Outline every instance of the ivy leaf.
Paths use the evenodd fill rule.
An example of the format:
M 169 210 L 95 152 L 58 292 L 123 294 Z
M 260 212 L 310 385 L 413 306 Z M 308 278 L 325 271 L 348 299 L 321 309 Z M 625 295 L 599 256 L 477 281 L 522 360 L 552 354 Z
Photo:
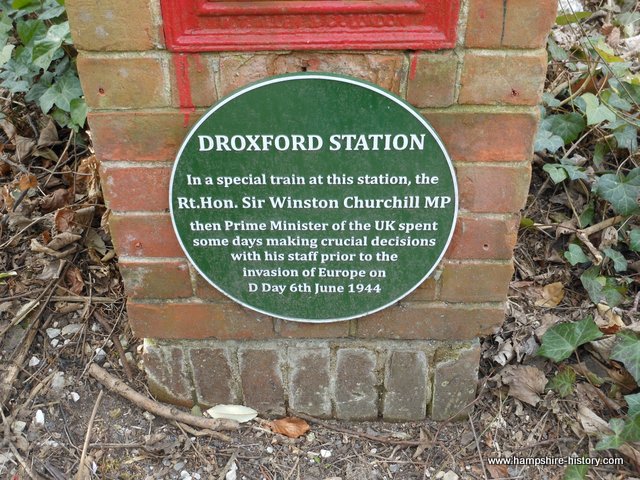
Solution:
M 6 63 L 11 59 L 11 55 L 15 47 L 14 45 L 10 44 L 9 45 L 5 45 L 0 52 L 0 66 L 4 65 Z
M 578 23 L 582 20 L 591 17 L 592 13 L 585 11 L 583 12 L 576 12 L 574 13 L 561 15 L 556 18 L 556 24 L 561 26 L 568 25 L 574 23 Z
M 584 253 L 582 249 L 579 245 L 575 244 L 569 244 L 568 250 L 564 252 L 564 256 L 569 262 L 573 266 L 574 266 L 580 263 L 585 263 L 590 261 L 588 257 Z
M 60 78 L 47 89 L 42 95 L 39 100 L 40 105 L 44 113 L 48 113 L 54 105 L 67 112 L 71 112 L 71 101 L 79 98 L 82 94 L 82 89 L 78 78 L 73 71 L 68 71 L 65 75 Z
M 33 64 L 38 67 L 47 70 L 63 43 L 67 43 L 71 40 L 69 26 L 68 22 L 63 22 L 49 28 L 46 35 L 41 39 L 34 42 L 32 57 Z
M 614 268 L 616 272 L 622 272 L 626 271 L 628 266 L 626 258 L 619 252 L 609 247 L 603 249 L 603 253 L 614 262 Z
M 569 178 L 567 171 L 559 164 L 546 164 L 543 166 L 543 170 L 548 173 L 550 177 L 555 184 L 558 184 Z
M 582 344 L 601 338 L 603 335 L 593 320 L 590 316 L 578 322 L 558 324 L 552 327 L 546 332 L 542 338 L 542 346 L 538 349 L 537 354 L 559 362 L 567 358 Z
M 590 299 L 596 304 L 605 302 L 610 307 L 618 306 L 625 299 L 616 285 L 613 279 L 600 275 L 600 270 L 598 266 L 592 266 L 580 276 L 581 283 L 589 295 Z
M 589 469 L 588 463 L 583 465 L 571 465 L 566 468 L 563 476 L 563 480 L 585 480 Z
M 622 174 L 607 174 L 603 175 L 598 179 L 595 191 L 602 198 L 610 202 L 615 212 L 622 215 L 630 215 L 640 210 L 638 203 L 638 197 L 640 194 L 640 166 L 632 170 L 626 177 Z
M 612 350 L 610 357 L 612 359 L 621 362 L 633 377 L 636 381 L 640 383 L 640 335 L 634 332 L 626 331 L 622 331 L 615 335 L 617 340 Z
M 34 20 L 29 20 L 17 22 L 16 30 L 23 45 L 29 45 L 31 42 L 36 40 L 45 36 L 47 31 L 47 27 L 43 21 L 39 19 L 32 19 Z
M 580 97 L 585 103 L 585 112 L 587 116 L 587 125 L 596 125 L 606 121 L 612 122 L 616 120 L 616 116 L 614 112 L 605 105 L 601 105 L 599 100 L 593 93 L 585 93 Z
M 564 140 L 559 136 L 550 131 L 545 129 L 541 126 L 538 130 L 535 142 L 534 148 L 536 152 L 541 152 L 546 150 L 550 153 L 554 153 L 558 150 L 564 146 Z
M 586 123 L 582 115 L 574 112 L 565 114 L 553 115 L 547 117 L 542 121 L 545 123 L 546 129 L 561 137 L 565 144 L 575 141 L 586 127 Z
M 562 399 L 573 393 L 576 378 L 576 374 L 574 370 L 568 367 L 561 370 L 547 383 L 546 388 L 556 391 Z
M 633 228 L 629 233 L 629 248 L 635 252 L 639 252 L 640 250 L 640 228 Z
M 632 417 L 640 413 L 640 393 L 636 394 L 628 395 L 624 396 L 625 399 L 628 405 L 628 411 L 627 416 Z
M 71 120 L 74 124 L 80 128 L 84 126 L 88 112 L 88 108 L 86 103 L 84 99 L 80 98 L 76 98 L 70 101 L 71 111 L 70 109 Z
M 625 423 L 623 419 L 615 418 L 609 421 L 609 426 L 614 433 L 611 435 L 604 436 L 597 444 L 595 448 L 597 450 L 616 449 L 625 443 L 624 434 Z
M 638 141 L 637 137 L 638 133 L 636 127 L 629 125 L 625 125 L 614 129 L 613 134 L 617 142 L 619 148 L 624 148 L 628 150 L 632 153 L 638 149 Z

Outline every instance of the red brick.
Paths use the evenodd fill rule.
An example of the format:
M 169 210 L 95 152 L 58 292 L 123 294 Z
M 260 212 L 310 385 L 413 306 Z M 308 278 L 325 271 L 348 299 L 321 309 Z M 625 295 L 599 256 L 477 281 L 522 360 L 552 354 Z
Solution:
M 169 214 L 150 214 L 140 215 L 126 215 L 112 214 L 109 223 L 113 240 L 118 256 L 147 257 L 185 257 L 183 252 L 174 233 Z
M 157 345 L 145 341 L 143 353 L 143 360 L 150 390 L 156 399 L 164 402 L 187 406 L 193 406 L 190 382 L 187 380 L 188 376 L 184 368 L 185 364 L 183 348 Z
M 481 336 L 493 334 L 504 321 L 504 310 L 502 306 L 472 304 L 468 305 L 448 305 L 437 303 L 419 302 L 421 303 L 403 303 L 358 320 L 356 338 L 393 339 L 456 340 L 466 340 Z
M 165 107 L 169 105 L 169 100 L 165 86 L 165 68 L 161 59 L 152 57 L 109 57 L 101 56 L 97 57 L 84 54 L 80 54 L 77 63 L 80 78 L 87 103 L 92 109 Z
M 131 111 L 109 112 L 94 112 L 89 114 L 89 122 L 93 136 L 94 145 L 98 158 L 102 161 L 118 160 L 131 161 L 173 161 L 180 147 L 191 127 L 200 117 L 201 113 L 184 110 L 184 112 L 173 111 L 151 112 L 135 112 Z
M 244 350 L 239 352 L 240 373 L 244 400 L 243 405 L 253 408 L 262 414 L 281 415 L 285 413 L 284 390 L 279 355 L 277 350 L 260 349 L 262 350 Z
M 204 300 L 213 300 L 219 302 L 231 302 L 231 299 L 216 288 L 214 287 L 197 272 L 194 272 L 196 279 L 196 296 Z
M 416 107 L 447 107 L 454 103 L 457 66 L 457 57 L 453 54 L 415 54 L 411 57 L 407 90 L 407 100 Z
M 512 258 L 518 231 L 518 220 L 516 216 L 507 217 L 504 219 L 476 216 L 474 217 L 459 217 L 452 241 L 446 253 L 446 259 L 493 259 L 508 260 Z
M 498 104 L 521 105 L 537 105 L 541 99 L 547 65 L 547 55 L 545 50 L 541 50 L 537 55 L 514 55 L 503 52 L 493 52 L 487 53 L 467 52 L 464 58 L 464 63 L 462 71 L 460 96 L 458 101 L 462 104 Z
M 273 75 L 306 71 L 317 71 L 344 74 L 372 82 L 381 87 L 398 93 L 402 80 L 404 57 L 402 53 L 383 54 L 373 53 L 321 53 L 294 52 L 286 54 L 260 54 L 252 55 L 242 54 L 222 55 L 220 62 L 221 94 L 225 95 L 247 84 Z
M 555 21 L 558 0 L 470 0 L 465 42 L 468 47 L 481 48 L 537 48 L 544 47 L 548 34 Z
M 529 189 L 531 176 L 531 166 L 529 162 L 524 162 L 516 166 L 492 165 L 456 165 L 457 180 L 459 189 L 460 207 L 464 210 L 480 213 L 518 213 L 525 205 Z
M 108 207 L 114 211 L 165 211 L 169 209 L 169 185 L 171 173 L 171 167 L 126 167 L 112 168 L 110 162 L 101 164 L 100 174 L 104 196 Z
M 435 277 L 436 273 L 437 272 L 433 272 L 431 277 L 426 280 L 417 288 L 407 296 L 404 300 L 409 301 L 431 301 L 436 299 L 436 295 L 437 281 Z
M 511 263 L 504 264 L 482 263 L 464 264 L 450 263 L 445 266 L 441 279 L 442 285 L 439 299 L 443 301 L 458 302 L 476 302 L 505 301 L 509 283 L 513 274 L 513 267 Z
M 234 303 L 216 304 L 182 303 L 157 304 L 141 303 L 130 300 L 127 305 L 130 324 L 135 335 L 140 338 L 195 339 L 202 339 L 209 338 L 223 340 L 241 340 L 274 338 L 272 318 L 248 310 Z
M 176 53 L 171 56 L 171 64 L 172 104 L 177 107 L 208 107 L 214 104 L 218 99 L 215 77 L 219 69 L 219 59 L 217 55 Z
M 170 298 L 187 298 L 193 295 L 188 264 L 182 260 L 155 262 L 141 262 L 121 260 L 119 266 L 124 282 L 127 294 L 131 298 L 161 299 Z
M 337 351 L 336 358 L 336 382 L 335 395 L 336 417 L 340 419 L 351 420 L 369 420 L 376 419 L 378 415 L 378 379 L 376 373 L 376 356 L 374 352 L 363 348 L 342 348 Z
M 189 351 L 189 356 L 194 380 L 194 384 L 198 402 L 200 405 L 213 406 L 220 404 L 237 404 L 240 400 L 236 394 L 236 386 L 234 380 L 229 357 L 225 349 L 217 348 L 205 348 L 194 348 Z
M 120 51 L 149 50 L 159 45 L 161 37 L 160 33 L 153 22 L 150 4 L 151 0 L 144 0 L 131 2 L 126 0 L 111 0 L 107 2 L 100 2 L 93 0 L 66 0 L 65 5 L 68 16 L 75 47 L 81 50 L 116 50 Z
M 513 162 L 517 161 L 530 160 L 533 150 L 533 143 L 539 117 L 534 113 L 471 112 L 453 111 L 440 112 L 424 112 L 425 116 L 438 133 L 453 160 L 458 161 L 480 161 L 484 162 L 501 161 Z
M 346 321 L 322 323 L 305 323 L 282 320 L 277 320 L 279 328 L 279 335 L 284 338 L 335 338 L 348 337 L 350 329 L 350 321 Z
M 473 401 L 476 394 L 480 356 L 481 352 L 479 343 L 477 339 L 473 344 L 459 349 L 443 348 L 438 351 L 433 383 L 433 398 L 431 404 L 431 419 L 438 421 L 443 421 L 451 419 L 465 419 Z

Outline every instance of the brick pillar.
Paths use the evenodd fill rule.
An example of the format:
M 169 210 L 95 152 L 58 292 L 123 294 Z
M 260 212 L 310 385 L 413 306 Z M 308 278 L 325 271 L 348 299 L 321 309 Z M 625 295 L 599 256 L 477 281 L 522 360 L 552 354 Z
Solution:
M 145 360 L 152 390 L 160 397 L 180 404 L 241 402 L 275 414 L 294 409 L 325 417 L 353 418 L 422 419 L 430 412 L 435 419 L 447 419 L 473 400 L 479 355 L 478 337 L 491 334 L 504 321 L 504 309 L 519 218 L 528 191 L 531 157 L 546 66 L 545 39 L 555 18 L 556 0 L 470 0 L 461 3 L 455 48 L 437 51 L 323 51 L 174 53 L 165 49 L 159 0 L 113 0 L 109 2 L 70 0 L 66 3 L 76 46 L 79 50 L 78 67 L 90 112 L 89 119 L 96 153 L 101 162 L 103 193 L 112 212 L 110 225 L 128 295 L 128 317 L 135 335 L 146 339 Z M 220 97 L 248 83 L 272 75 L 306 70 L 340 73 L 364 79 L 395 92 L 418 108 L 440 135 L 453 160 L 459 184 L 460 213 L 454 239 L 436 274 L 400 303 L 368 317 L 330 324 L 300 324 L 272 318 L 236 305 L 202 280 L 188 263 L 173 233 L 168 210 L 169 175 L 178 147 L 197 118 Z

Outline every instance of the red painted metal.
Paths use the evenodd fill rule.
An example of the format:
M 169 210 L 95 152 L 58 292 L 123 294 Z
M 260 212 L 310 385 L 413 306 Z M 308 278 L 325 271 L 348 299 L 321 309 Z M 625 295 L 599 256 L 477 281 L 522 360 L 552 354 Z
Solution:
M 293 49 L 371 50 L 376 49 L 398 49 L 431 50 L 451 48 L 455 45 L 459 0 L 317 0 L 313 1 L 285 0 L 276 1 L 270 0 L 245 1 L 239 0 L 161 0 L 165 35 L 167 46 L 171 51 L 182 52 L 223 51 L 255 51 Z

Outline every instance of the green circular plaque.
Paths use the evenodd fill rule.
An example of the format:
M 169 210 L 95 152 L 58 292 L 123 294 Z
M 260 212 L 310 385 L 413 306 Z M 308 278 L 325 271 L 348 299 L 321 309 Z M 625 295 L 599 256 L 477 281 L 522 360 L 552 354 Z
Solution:
M 179 240 L 188 258 L 207 281 L 237 302 L 256 311 L 284 319 L 311 322 L 345 320 L 376 312 L 398 301 L 420 285 L 436 267 L 451 240 L 457 213 L 457 187 L 451 161 L 436 133 L 417 111 L 403 100 L 377 86 L 348 77 L 327 74 L 307 73 L 274 77 L 246 87 L 222 99 L 205 114 L 187 136 L 177 156 L 171 179 L 170 204 L 172 221 Z

